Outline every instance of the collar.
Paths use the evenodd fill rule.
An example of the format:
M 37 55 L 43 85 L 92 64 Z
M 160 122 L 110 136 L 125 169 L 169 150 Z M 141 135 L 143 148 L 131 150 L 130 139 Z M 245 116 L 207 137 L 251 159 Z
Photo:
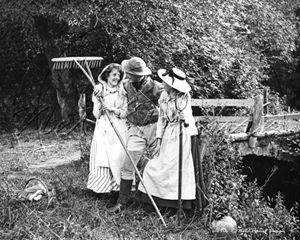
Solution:
M 131 85 L 137 90 L 135 91 L 139 91 L 142 87 L 142 86 L 147 84 L 149 82 L 149 78 L 150 77 L 146 76 L 139 82 L 131 82 Z
M 169 93 L 168 93 L 166 98 L 167 98 L 168 101 L 175 101 L 176 97 L 177 97 L 175 93 L 173 92 Z
M 139 85 L 141 86 L 147 83 L 148 81 L 148 76 L 146 76 L 140 81 Z
M 106 82 L 105 86 L 106 84 L 106 89 L 109 93 L 113 93 L 118 92 L 119 88 L 119 84 L 115 87 L 110 87 Z

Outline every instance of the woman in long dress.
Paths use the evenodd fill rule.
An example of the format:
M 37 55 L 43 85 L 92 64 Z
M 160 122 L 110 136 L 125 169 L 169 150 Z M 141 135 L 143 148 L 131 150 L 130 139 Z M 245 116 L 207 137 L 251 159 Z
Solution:
M 191 136 L 198 134 L 194 119 L 192 115 L 190 90 L 192 90 L 185 79 L 185 73 L 175 67 L 169 71 L 162 69 L 158 71 L 158 76 L 162 79 L 165 90 L 161 95 L 159 102 L 160 111 L 157 126 L 157 153 L 152 160 L 149 161 L 145 167 L 143 174 L 143 179 L 147 190 L 152 196 L 158 207 L 178 208 L 178 188 L 181 187 L 181 198 L 183 201 L 183 208 L 188 209 L 192 207 L 192 202 L 195 198 L 195 189 L 196 191 L 194 168 L 193 160 L 191 152 Z M 140 198 L 143 202 L 151 204 L 150 200 L 143 185 L 139 184 L 139 189 L 142 193 Z M 182 128 L 182 169 L 179 169 L 179 152 L 180 130 Z M 182 171 L 182 185 L 179 187 L 179 171 Z M 179 126 L 184 120 L 184 126 Z M 149 211 L 150 205 L 147 205 Z
M 125 123 L 125 119 L 127 110 L 127 98 L 122 82 L 124 74 L 119 64 L 112 63 L 105 67 L 98 77 L 100 84 L 96 85 L 92 98 L 93 104 L 93 113 L 96 119 L 96 124 L 90 150 L 90 162 L 87 188 L 97 193 L 109 193 L 112 191 L 119 191 L 121 166 L 122 160 L 126 157 L 126 153 L 106 114 L 108 114 L 114 125 L 125 143 L 127 138 L 127 128 Z

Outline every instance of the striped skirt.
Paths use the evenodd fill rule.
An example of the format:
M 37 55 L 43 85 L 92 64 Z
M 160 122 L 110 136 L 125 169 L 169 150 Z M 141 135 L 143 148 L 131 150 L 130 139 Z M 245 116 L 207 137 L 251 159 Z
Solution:
M 112 191 L 119 191 L 119 185 L 116 183 L 110 170 L 108 167 L 101 167 L 97 166 L 93 165 L 95 166 L 90 166 L 90 170 L 91 170 L 88 177 L 87 188 L 97 193 L 108 193 Z
M 121 175 L 121 168 L 122 160 L 126 157 L 126 153 L 118 137 L 114 131 L 110 123 L 106 118 L 102 116 L 99 120 L 98 118 L 96 125 L 90 151 L 90 159 L 89 174 L 87 184 L 87 188 L 97 193 L 108 193 L 112 191 L 119 191 L 119 187 Z M 126 142 L 127 131 L 126 126 L 124 121 L 120 119 L 114 119 L 114 124 L 123 139 L 124 142 Z

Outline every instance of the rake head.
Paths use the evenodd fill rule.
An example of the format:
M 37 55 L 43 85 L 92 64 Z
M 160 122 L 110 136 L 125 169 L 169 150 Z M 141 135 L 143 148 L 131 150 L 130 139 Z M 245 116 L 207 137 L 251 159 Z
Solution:
M 78 63 L 82 66 L 84 66 L 86 63 L 91 68 L 101 67 L 101 61 L 104 59 L 101 57 L 61 57 L 59 58 L 54 58 L 52 59 L 53 65 L 53 69 L 64 69 L 79 68 Z

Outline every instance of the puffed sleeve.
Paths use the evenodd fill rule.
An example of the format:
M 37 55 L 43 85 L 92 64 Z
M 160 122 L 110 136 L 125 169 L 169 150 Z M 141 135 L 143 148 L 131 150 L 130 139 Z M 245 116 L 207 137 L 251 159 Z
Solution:
M 98 98 L 97 100 L 97 98 L 94 94 L 94 92 L 92 96 L 93 108 L 93 114 L 97 120 L 98 119 L 99 119 L 103 113 L 102 108 L 102 104 Z M 103 91 L 103 87 L 102 84 L 99 84 L 94 87 L 94 91 L 97 90 L 101 92 Z
M 189 124 L 188 125 L 188 130 L 191 136 L 199 134 L 197 128 L 195 124 L 195 120 L 193 115 L 192 115 L 191 98 L 190 93 L 188 96 L 188 101 L 187 105 L 183 111 L 185 116 L 186 116 L 185 123 Z
M 102 105 L 100 101 L 93 95 L 92 97 L 93 105 L 93 114 L 96 119 L 99 119 L 102 115 L 103 114 Z
M 156 98 L 157 99 L 159 99 L 162 93 L 163 91 L 164 93 L 164 88 L 162 84 L 156 81 L 154 81 L 153 94 Z
M 159 115 L 157 125 L 157 129 L 156 136 L 157 138 L 161 138 L 163 137 L 167 122 L 167 120 L 163 110 L 162 111 L 161 105 L 167 95 L 167 92 L 163 91 L 158 101 L 160 107 L 159 108 Z

